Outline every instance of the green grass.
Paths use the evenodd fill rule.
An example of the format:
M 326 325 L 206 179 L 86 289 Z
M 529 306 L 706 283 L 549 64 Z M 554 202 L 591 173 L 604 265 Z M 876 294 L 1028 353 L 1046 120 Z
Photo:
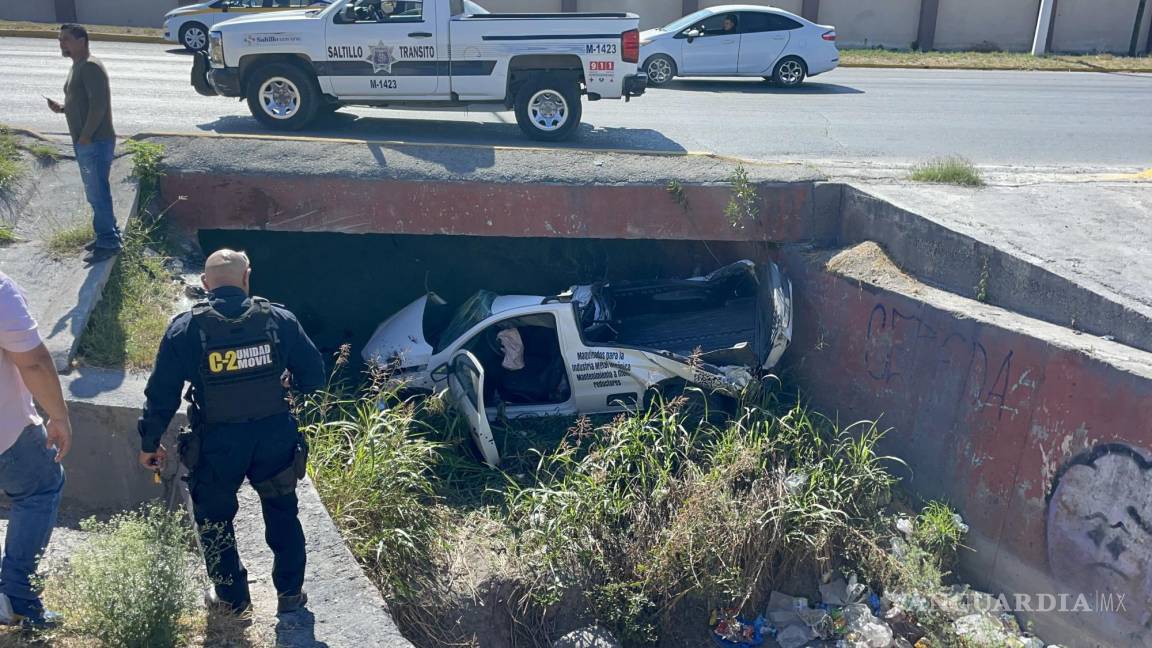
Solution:
M 741 165 L 736 167 L 730 179 L 732 186 L 732 194 L 725 208 L 725 213 L 731 227 L 735 229 L 743 229 L 748 224 L 755 221 L 759 217 L 758 197 L 755 185 L 751 183 L 745 167 Z
M 910 180 L 927 183 L 950 184 L 959 186 L 978 187 L 985 185 L 981 172 L 970 161 L 958 156 L 938 158 L 914 166 L 909 176 Z
M 76 225 L 60 228 L 50 233 L 45 240 L 48 251 L 54 256 L 59 257 L 74 256 L 83 251 L 84 246 L 92 241 L 95 236 L 92 226 L 88 224 Z
M 178 296 L 177 289 L 164 265 L 164 258 L 145 253 L 154 240 L 156 227 L 134 220 L 126 229 L 124 247 L 116 261 L 102 297 L 92 315 L 81 339 L 78 354 L 86 364 L 104 367 L 123 367 L 131 369 L 146 369 L 152 366 L 157 348 L 171 318 L 173 305 Z
M 5 224 L 0 226 L 0 245 L 8 245 L 17 241 L 18 239 L 14 228 Z
M 43 143 L 35 143 L 22 147 L 27 151 L 42 161 L 57 161 L 61 156 L 59 151 L 56 147 Z
M 139 512 L 119 514 L 104 524 L 91 518 L 82 523 L 82 529 L 92 534 L 92 538 L 70 556 L 66 567 L 49 578 L 46 591 L 50 596 L 47 602 L 65 615 L 64 634 L 94 640 L 98 645 L 121 648 L 148 648 L 183 645 L 196 631 L 196 621 L 202 614 L 198 596 L 202 583 L 195 566 L 198 560 L 190 551 L 192 535 L 181 514 L 167 512 L 154 505 Z
M 109 25 L 88 25 L 89 33 L 94 34 L 108 34 L 112 35 L 127 34 L 163 37 L 163 29 L 159 28 L 135 27 L 128 27 Z M 0 20 L 0 29 L 34 30 L 58 33 L 60 23 L 48 23 L 25 21 Z
M 23 162 L 17 138 L 4 126 L 0 124 L 0 192 L 12 189 L 19 178 L 27 171 Z
M 899 51 L 880 49 L 840 49 L 841 67 L 866 66 L 908 66 L 930 68 L 990 69 L 1007 70 L 1098 71 L 1116 72 L 1152 70 L 1152 58 L 1145 56 L 1131 57 L 1108 54 L 1076 55 L 1064 55 L 1054 54 L 1035 58 L 1027 53 L 1001 52 L 936 52 Z

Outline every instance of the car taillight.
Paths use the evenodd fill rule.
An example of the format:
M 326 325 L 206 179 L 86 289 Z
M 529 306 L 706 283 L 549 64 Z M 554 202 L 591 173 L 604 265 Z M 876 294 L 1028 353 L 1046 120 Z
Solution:
M 822 34 L 822 39 L 826 41 L 836 41 L 836 37 L 837 37 L 836 33 L 833 29 L 832 31 L 828 31 Z
M 640 54 L 640 38 L 638 28 L 622 33 L 621 42 L 622 58 L 625 63 L 638 63 Z

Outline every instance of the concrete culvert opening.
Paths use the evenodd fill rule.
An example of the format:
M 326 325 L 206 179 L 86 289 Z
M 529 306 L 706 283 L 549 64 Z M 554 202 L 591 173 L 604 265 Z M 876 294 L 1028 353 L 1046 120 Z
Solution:
M 253 264 L 252 292 L 289 306 L 321 350 L 330 354 L 349 343 L 355 359 L 379 323 L 428 291 L 436 293 L 456 307 L 482 288 L 499 294 L 556 295 L 573 285 L 607 280 L 679 278 L 705 274 L 741 257 L 729 242 L 647 240 L 489 237 L 379 234 L 352 235 L 316 232 L 276 232 L 229 230 L 201 230 L 198 241 L 205 253 L 224 247 L 246 250 Z

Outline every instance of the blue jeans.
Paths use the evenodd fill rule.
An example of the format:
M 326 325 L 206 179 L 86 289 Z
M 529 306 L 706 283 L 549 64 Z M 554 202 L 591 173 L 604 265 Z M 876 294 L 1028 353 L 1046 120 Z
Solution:
M 79 167 L 87 199 L 93 211 L 93 226 L 96 236 L 96 246 L 102 248 L 119 249 L 122 245 L 122 237 L 114 214 L 110 184 L 110 174 L 112 162 L 114 158 L 115 139 L 96 140 L 88 145 L 75 144 L 74 149 Z
M 8 494 L 12 501 L 0 570 L 0 591 L 12 598 L 35 599 L 38 595 L 30 580 L 35 574 L 39 559 L 47 546 L 56 522 L 62 489 L 65 481 L 63 469 L 55 460 L 56 451 L 46 447 L 47 435 L 43 426 L 26 427 L 15 444 L 0 455 L 0 488 Z

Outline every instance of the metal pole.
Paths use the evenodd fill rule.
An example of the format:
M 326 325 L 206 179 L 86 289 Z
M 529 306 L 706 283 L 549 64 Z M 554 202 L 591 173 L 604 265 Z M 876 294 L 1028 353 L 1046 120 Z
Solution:
M 1048 36 L 1052 22 L 1055 0 L 1041 0 L 1032 51 L 1032 55 L 1039 56 L 1046 54 L 1049 46 L 1048 40 Z
M 1143 19 L 1147 0 L 1140 0 L 1131 38 L 1128 56 L 1137 56 L 1138 44 L 1141 29 L 1143 25 Z M 1150 39 L 1152 39 L 1152 32 L 1150 32 Z

